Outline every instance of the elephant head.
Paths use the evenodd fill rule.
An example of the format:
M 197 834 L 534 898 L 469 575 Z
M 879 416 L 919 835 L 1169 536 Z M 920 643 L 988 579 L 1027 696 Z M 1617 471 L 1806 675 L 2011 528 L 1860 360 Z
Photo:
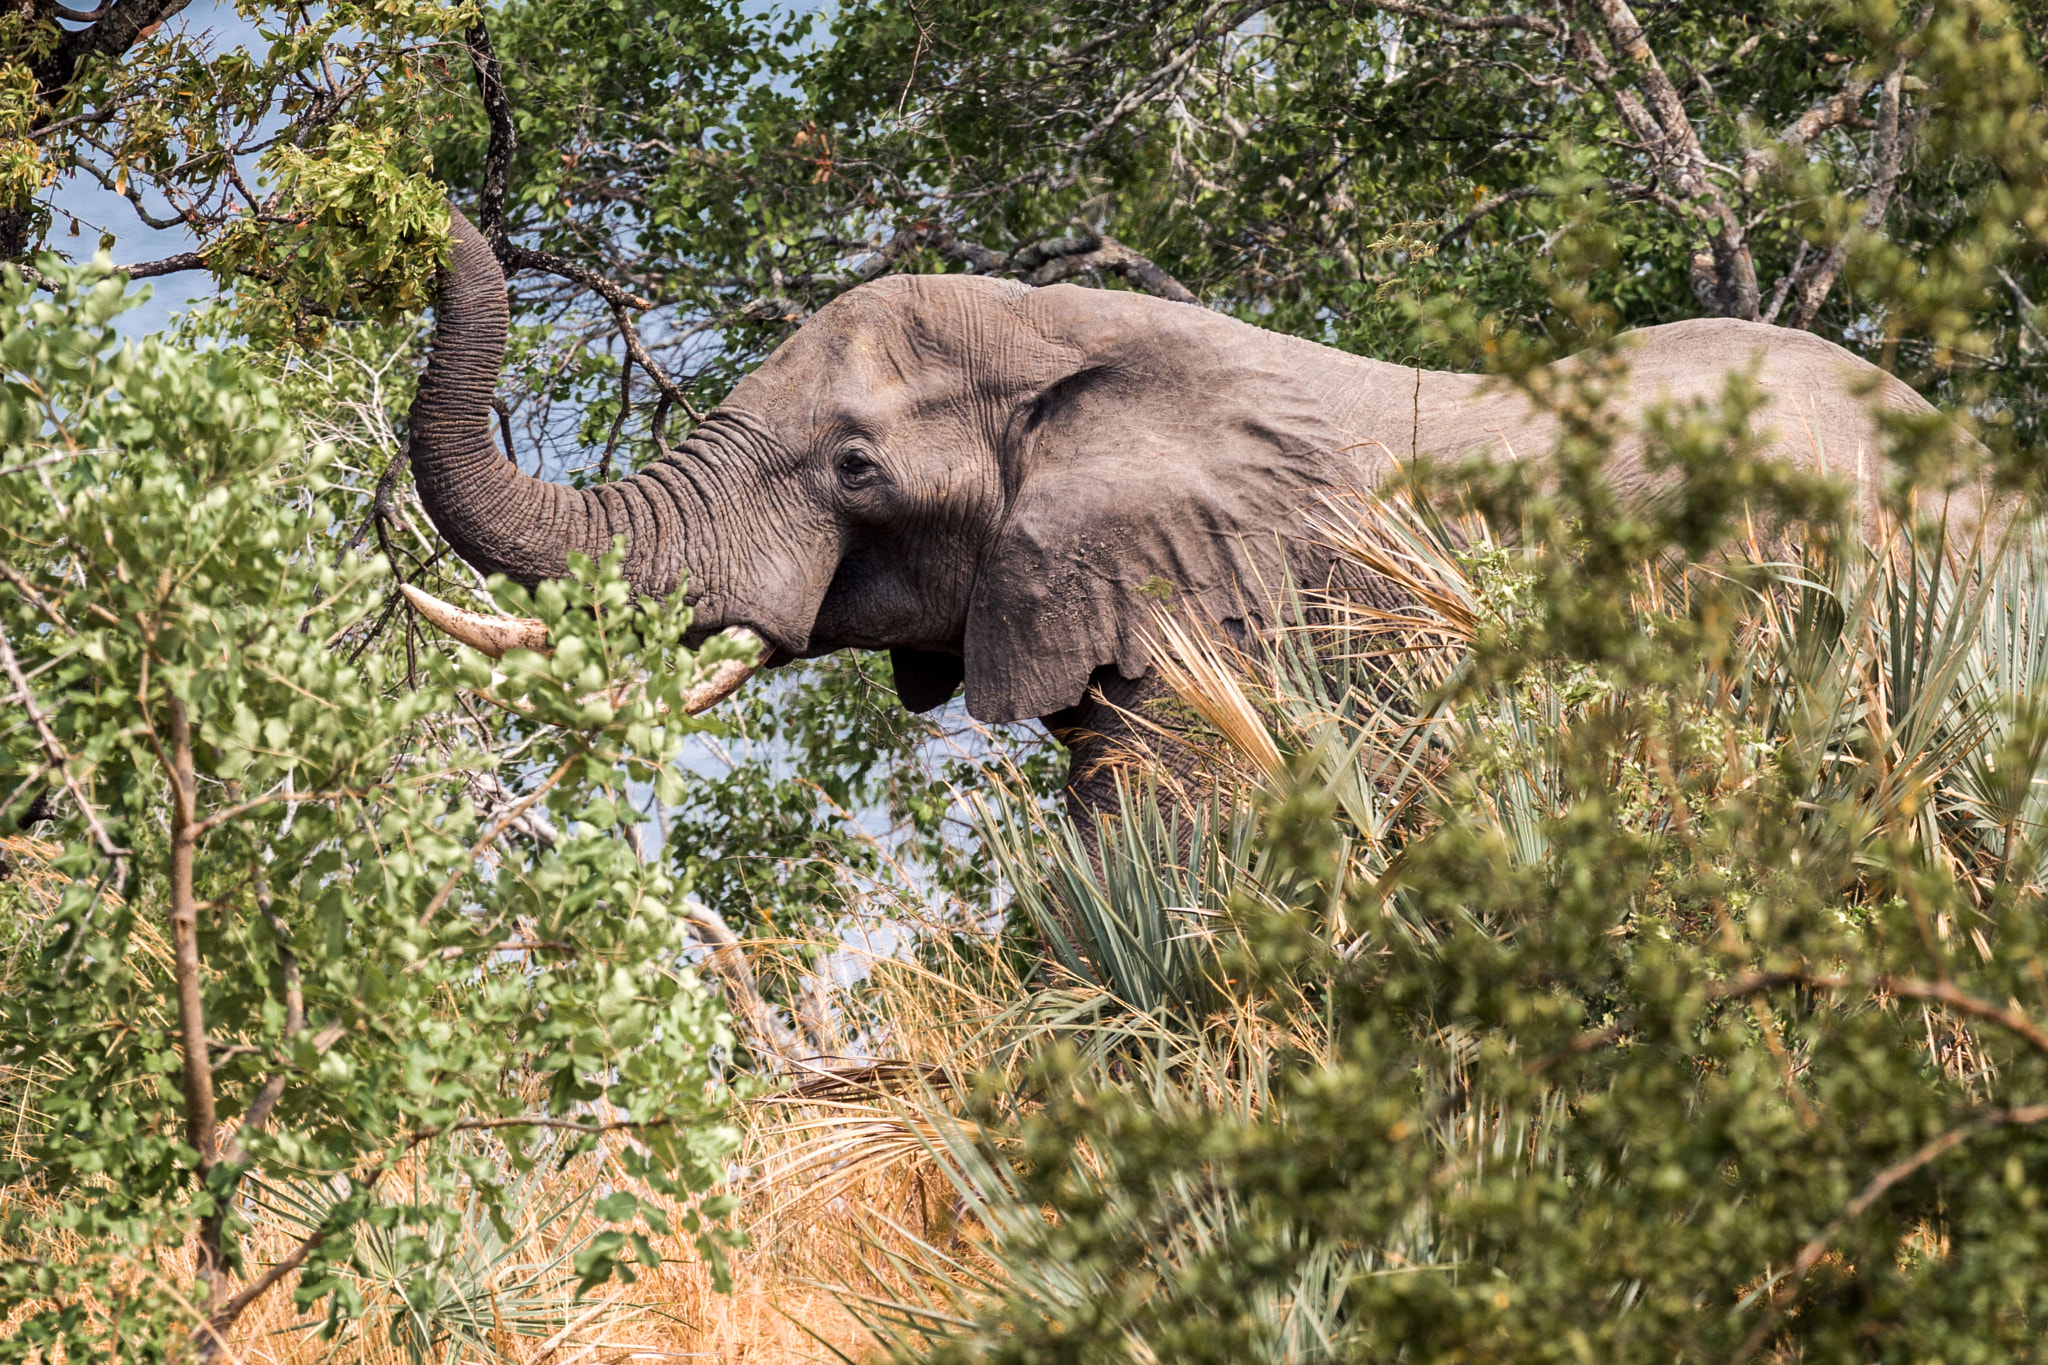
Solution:
M 852 648 L 892 650 L 900 698 L 914 711 L 942 705 L 964 680 L 970 712 L 989 722 L 1047 716 L 1079 703 L 1096 671 L 1112 664 L 1125 679 L 1145 673 L 1150 625 L 1162 599 L 1196 604 L 1214 621 L 1243 621 L 1282 565 L 1275 530 L 1286 515 L 1347 478 L 1330 454 L 1353 443 L 1305 393 L 1295 369 L 1323 348 L 1270 337 L 1188 305 L 1067 285 L 1042 290 L 974 276 L 893 276 L 856 288 L 821 310 L 733 390 L 682 444 L 633 477 L 580 491 L 524 475 L 494 444 L 491 403 L 508 333 L 504 278 L 490 246 L 459 213 L 450 213 L 454 242 L 430 358 L 413 410 L 411 458 L 422 504 L 455 551 L 476 567 L 529 584 L 563 574 L 572 550 L 596 558 L 624 535 L 628 580 L 651 596 L 687 586 L 699 634 L 738 625 L 765 637 L 776 660 Z M 1415 371 L 1396 369 L 1405 408 Z

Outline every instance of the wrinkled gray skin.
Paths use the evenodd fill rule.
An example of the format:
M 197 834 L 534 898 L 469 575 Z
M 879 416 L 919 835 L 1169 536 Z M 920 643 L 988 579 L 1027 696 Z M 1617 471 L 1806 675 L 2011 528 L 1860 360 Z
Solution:
M 944 704 L 964 679 L 968 710 L 984 722 L 1041 718 L 1073 751 L 1075 804 L 1099 805 L 1108 787 L 1090 756 L 1129 731 L 1114 709 L 1148 693 L 1149 630 L 1165 583 L 1174 602 L 1238 629 L 1257 614 L 1258 584 L 1279 582 L 1280 534 L 1299 532 L 1301 513 L 1334 494 L 1371 488 L 1412 457 L 1528 456 L 1548 449 L 1551 428 L 1513 392 L 1487 390 L 1481 377 L 1389 365 L 1258 329 L 1196 306 L 1067 284 L 1041 289 L 972 276 L 891 276 L 852 290 L 819 312 L 739 384 L 683 445 L 634 478 L 580 491 L 525 476 L 494 444 L 491 402 L 508 334 L 504 279 L 489 246 L 460 214 L 451 214 L 454 239 L 431 357 L 413 409 L 412 462 L 423 506 L 455 551 L 478 568 L 528 584 L 562 575 L 572 550 L 597 558 L 623 532 L 630 581 L 657 596 L 687 581 L 699 636 L 730 626 L 751 626 L 785 659 L 849 648 L 892 650 L 901 700 L 917 712 Z M 1895 408 L 1926 410 L 1917 393 L 1812 334 L 1715 318 L 1633 332 L 1621 412 L 1721 393 L 1727 372 L 1752 365 L 1770 404 L 1756 420 L 1780 456 L 1851 481 L 1872 513 L 1883 448 L 1862 391 Z M 1624 447 L 1609 472 L 1626 493 L 1654 491 L 1637 447 Z M 1313 538 L 1297 538 L 1287 555 L 1297 579 L 1316 582 L 1329 566 Z

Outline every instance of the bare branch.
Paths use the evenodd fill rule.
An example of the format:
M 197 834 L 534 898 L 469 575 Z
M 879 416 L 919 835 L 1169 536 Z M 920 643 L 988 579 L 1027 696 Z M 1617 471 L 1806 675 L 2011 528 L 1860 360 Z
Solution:
M 1570 31 L 1570 44 L 1596 82 L 1612 99 L 1631 131 L 1651 153 L 1676 200 L 1694 203 L 1716 227 L 1710 241 L 1710 251 L 1694 256 L 1694 285 L 1704 304 L 1717 314 L 1755 320 L 1761 296 L 1743 222 L 1708 175 L 1710 165 L 1680 95 L 1658 59 L 1627 0 L 1592 0 L 1610 42 L 1633 72 L 1644 98 L 1618 84 L 1617 71 L 1582 28 Z
M 585 754 L 574 754 L 520 801 L 491 824 L 483 836 L 472 845 L 460 868 L 452 874 L 420 914 L 419 921 L 423 924 L 431 920 L 452 894 L 475 861 L 497 838 L 531 807 L 536 804 L 578 764 L 584 760 Z
M 1804 269 L 1811 250 L 1810 243 L 1802 241 L 1792 264 L 1775 285 L 1768 306 L 1761 311 L 1759 320 L 1768 324 L 1775 323 L 1791 288 L 1800 277 Z
M 506 459 L 517 468 L 518 464 L 511 426 L 511 412 L 509 407 L 501 397 L 493 393 L 491 400 L 491 405 L 498 418 L 501 439 Z M 536 474 L 540 469 L 540 465 L 537 461 Z
M 1776 141 L 1783 146 L 1803 148 L 1822 133 L 1851 121 L 1875 82 L 1867 79 L 1851 79 L 1844 89 L 1817 103 L 1787 125 L 1778 133 Z
M 198 251 L 189 251 L 156 260 L 129 266 L 116 266 L 117 273 L 124 274 L 132 280 L 148 279 L 186 271 L 208 269 L 207 264 L 202 253 Z
M 665 369 L 648 353 L 637 327 L 626 316 L 622 306 L 614 301 L 612 306 L 615 322 L 627 349 L 630 360 L 638 362 L 643 370 L 656 385 L 665 400 L 679 407 L 695 422 L 701 422 L 704 418 Z M 628 382 L 629 372 L 622 372 L 622 387 Z
M 1878 122 L 1877 145 L 1878 169 L 1859 224 L 1864 232 L 1875 231 L 1886 218 L 1903 162 L 1903 122 L 1902 117 L 1904 64 L 1901 60 L 1884 80 Z M 1789 324 L 1796 329 L 1809 330 L 1845 264 L 1850 244 L 1848 236 L 1836 242 L 1800 290 L 1799 301 Z
M 465 36 L 490 131 L 476 222 L 477 230 L 501 253 L 506 234 L 504 210 L 511 165 L 517 150 L 517 136 L 499 62 L 496 57 L 485 22 L 480 16 Z
M 1078 235 L 1029 244 L 1009 259 L 1009 269 L 1024 273 L 1028 282 L 1040 288 L 1083 273 L 1100 272 L 1117 274 L 1138 289 L 1172 301 L 1200 305 L 1200 300 L 1175 278 L 1141 254 L 1103 233 L 1084 225 Z
M 88 827 L 101 854 L 114 866 L 116 883 L 125 882 L 127 851 L 116 845 L 70 770 L 73 759 L 61 743 L 49 721 L 37 705 L 28 681 L 12 648 L 4 627 L 0 627 L 0 671 L 4 671 L 32 724 L 48 762 L 61 776 Z
M 611 427 L 600 461 L 598 478 L 600 482 L 609 482 L 612 478 L 612 462 L 625 424 L 632 411 L 631 383 L 633 356 L 630 348 L 620 364 L 620 382 L 619 410 Z M 620 318 L 621 325 L 631 327 L 624 318 Z

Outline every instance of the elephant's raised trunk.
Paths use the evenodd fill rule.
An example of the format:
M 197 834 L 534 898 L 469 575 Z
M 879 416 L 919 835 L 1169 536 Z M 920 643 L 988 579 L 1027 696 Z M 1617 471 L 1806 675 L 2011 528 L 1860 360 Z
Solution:
M 672 493 L 647 487 L 646 475 L 599 490 L 576 490 L 526 475 L 497 446 L 492 428 L 493 396 L 504 358 L 509 325 L 504 276 L 491 246 L 460 212 L 450 207 L 451 263 L 441 277 L 436 330 L 412 412 L 411 463 L 421 502 L 436 527 L 464 560 L 486 572 L 499 572 L 528 585 L 565 574 L 571 551 L 599 558 L 619 533 L 628 537 L 627 577 L 642 591 L 665 595 L 682 577 L 678 520 Z M 537 621 L 488 618 L 457 609 L 404 585 L 416 608 L 442 630 L 496 658 L 511 647 L 545 648 L 545 628 Z M 693 713 L 716 703 L 752 672 L 752 664 L 724 663 L 689 696 L 685 708 Z M 757 643 L 755 634 L 735 625 L 727 632 Z
M 490 245 L 460 212 L 451 208 L 452 261 L 441 277 L 438 317 L 428 362 L 411 414 L 411 462 L 420 499 L 432 521 L 459 556 L 486 573 L 498 572 L 527 585 L 565 575 L 570 551 L 597 559 L 609 550 L 615 533 L 629 537 L 627 574 L 642 591 L 667 593 L 681 576 L 678 517 L 673 501 L 627 482 L 592 491 L 569 488 L 524 474 L 498 447 L 493 433 L 493 397 L 506 349 L 508 318 L 504 276 Z

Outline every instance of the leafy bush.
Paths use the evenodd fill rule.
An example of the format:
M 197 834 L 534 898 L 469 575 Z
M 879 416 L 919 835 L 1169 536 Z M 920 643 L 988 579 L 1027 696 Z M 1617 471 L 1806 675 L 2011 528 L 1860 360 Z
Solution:
M 2027 814 L 2048 772 L 2035 695 L 2048 671 L 2048 582 L 2038 547 L 1960 555 L 1937 541 L 1784 566 L 1752 587 L 1669 582 L 1626 607 L 1638 639 L 1624 660 L 1529 652 L 1526 582 L 1542 552 L 1495 548 L 1478 528 L 1430 542 L 1393 508 L 1377 529 L 1428 560 L 1416 570 L 1494 619 L 1490 646 L 1445 636 L 1441 615 L 1390 642 L 1382 619 L 1317 631 L 1319 657 L 1376 658 L 1376 685 L 1349 714 L 1294 637 L 1224 673 L 1217 652 L 1185 648 L 1173 673 L 1197 710 L 1234 694 L 1250 836 L 1210 837 L 1175 914 L 1228 906 L 1197 938 L 1133 935 L 1163 900 L 1112 840 L 1099 864 L 1059 843 L 1036 845 L 1050 870 L 1019 893 L 1062 905 L 1084 944 L 1069 968 L 1102 1002 L 1094 1011 L 1014 1011 L 968 1106 L 929 1092 L 905 1102 L 982 1239 L 922 1242 L 918 1296 L 866 1300 L 871 1322 L 906 1353 L 943 1359 L 1492 1359 L 2001 1358 L 2030 1352 L 2048 1312 L 2036 1273 L 2048 1222 L 2048 1044 L 2040 959 L 2045 831 Z M 1145 985 L 1186 970 L 1190 953 L 1208 974 L 1213 1003 L 1191 1014 Z M 1155 792 L 1129 791 L 1126 839 L 1174 820 Z M 1407 814 L 1378 827 L 1357 815 L 1361 787 Z M 1385 565 L 1360 525 L 1350 548 Z M 1720 609 L 1725 631 L 1687 630 Z
M 331 1326 L 363 1306 L 345 1265 L 373 1228 L 389 1274 L 425 1267 L 464 1201 L 501 1211 L 535 1156 L 617 1129 L 637 1138 L 618 1158 L 644 1190 L 682 1197 L 702 1252 L 718 1255 L 707 1191 L 731 1145 L 717 1063 L 730 1042 L 721 1010 L 683 961 L 690 939 L 677 885 L 619 835 L 639 822 L 623 784 L 645 780 L 675 799 L 683 692 L 717 653 L 684 650 L 687 608 L 631 602 L 613 558 L 504 603 L 549 622 L 552 654 L 427 659 L 417 687 L 388 659 L 333 648 L 373 609 L 380 565 L 333 549 L 320 451 L 303 450 L 272 388 L 226 353 L 116 344 L 108 322 L 124 307 L 123 285 L 84 267 L 43 302 L 12 274 L 0 288 L 0 575 L 0 663 L 12 693 L 3 756 L 10 818 L 57 820 L 69 887 L 0 995 L 0 1043 L 9 1107 L 24 1117 L 9 1188 L 0 1312 L 29 1311 L 0 1357 L 145 1360 L 213 1350 L 250 1301 L 297 1269 L 302 1304 L 326 1299 Z M 295 1250 L 267 1269 L 242 1262 L 246 1177 L 331 1182 L 333 1195 Z M 610 1224 L 576 1259 L 584 1286 L 656 1260 L 643 1229 L 667 1231 L 664 1212 L 624 1188 L 597 1206 Z M 481 818 L 467 789 L 501 764 L 533 778 L 525 798 Z M 547 811 L 548 839 L 503 838 L 526 813 Z M 495 1161 L 450 1140 L 475 1130 L 503 1144 Z M 394 1199 L 383 1179 L 409 1158 L 413 1192 Z

